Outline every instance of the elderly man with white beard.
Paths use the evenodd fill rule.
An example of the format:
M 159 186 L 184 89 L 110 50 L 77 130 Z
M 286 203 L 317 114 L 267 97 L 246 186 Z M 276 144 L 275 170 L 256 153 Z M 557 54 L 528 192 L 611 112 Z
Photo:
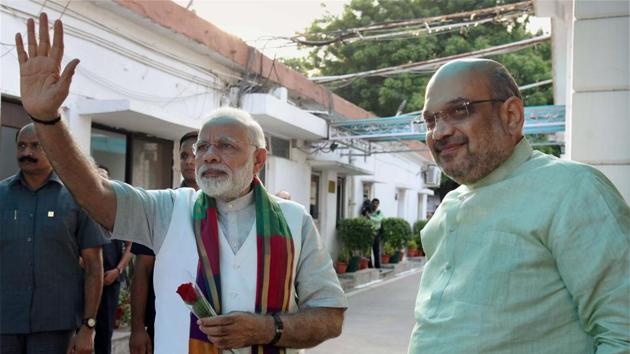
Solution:
M 220 109 L 210 114 L 194 146 L 198 192 L 189 188 L 149 191 L 100 177 L 96 169 L 80 151 L 59 115 L 60 107 L 67 95 L 78 60 L 72 60 L 60 74 L 60 63 L 63 56 L 63 33 L 61 21 L 55 21 L 53 46 L 50 45 L 47 16 L 40 15 L 39 45 L 35 37 L 34 20 L 27 20 L 28 53 L 24 50 L 21 35 L 15 35 L 21 76 L 21 96 L 24 107 L 35 123 L 41 143 L 58 174 L 79 203 L 94 219 L 113 232 L 113 238 L 143 243 L 156 252 L 154 283 L 156 298 L 155 353 L 217 353 L 223 349 L 238 348 L 238 352 L 293 353 L 299 348 L 311 347 L 340 334 L 347 303 L 333 269 L 330 256 L 322 245 L 310 215 L 298 204 L 271 196 L 257 177 L 266 160 L 265 138 L 260 125 L 246 112 L 230 108 Z M 204 293 L 219 315 L 198 320 L 190 313 L 176 292 L 179 285 L 194 281 Z

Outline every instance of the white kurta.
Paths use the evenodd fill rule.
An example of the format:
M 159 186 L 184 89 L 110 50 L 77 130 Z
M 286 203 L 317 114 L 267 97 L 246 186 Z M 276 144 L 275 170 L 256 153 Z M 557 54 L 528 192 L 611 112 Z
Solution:
M 166 237 L 157 254 L 154 272 L 154 281 L 156 314 L 155 327 L 155 354 L 184 354 L 188 352 L 188 344 L 190 320 L 190 312 L 176 292 L 179 285 L 195 281 L 198 257 L 194 235 L 192 213 L 195 199 L 198 194 L 189 189 L 175 190 L 173 213 Z M 220 229 L 220 259 L 223 314 L 233 311 L 254 312 L 256 292 L 256 261 L 257 257 L 255 221 L 245 242 L 235 254 L 230 247 L 226 238 Z M 298 261 L 301 250 L 301 235 L 304 212 L 293 203 L 279 203 L 292 233 L 295 251 L 295 258 L 292 284 L 294 284 Z M 289 312 L 294 312 L 298 309 L 295 299 L 295 287 L 292 288 Z M 239 354 L 250 354 L 250 347 L 239 349 Z M 298 353 L 298 350 L 287 350 L 287 353 Z

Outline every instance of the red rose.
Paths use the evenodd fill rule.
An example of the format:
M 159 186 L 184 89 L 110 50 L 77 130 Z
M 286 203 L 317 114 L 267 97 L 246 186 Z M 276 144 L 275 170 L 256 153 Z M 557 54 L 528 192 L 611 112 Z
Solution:
M 194 287 L 191 283 L 187 283 L 180 285 L 177 290 L 177 292 L 186 303 L 190 304 L 194 304 L 197 300 L 197 296 Z

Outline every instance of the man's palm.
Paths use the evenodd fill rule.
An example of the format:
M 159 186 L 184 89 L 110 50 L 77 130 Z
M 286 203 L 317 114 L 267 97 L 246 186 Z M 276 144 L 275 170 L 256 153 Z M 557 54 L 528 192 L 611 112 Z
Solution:
M 72 76 L 79 61 L 75 59 L 68 64 L 61 75 L 60 66 L 63 55 L 63 29 L 61 21 L 56 21 L 54 28 L 54 42 L 51 49 L 48 31 L 48 18 L 43 12 L 40 16 L 40 41 L 38 45 L 35 35 L 35 25 L 32 19 L 27 20 L 28 54 L 24 49 L 23 42 L 20 34 L 16 34 L 16 46 L 20 65 L 21 87 L 21 97 L 24 108 L 31 115 L 42 120 L 50 120 L 57 117 L 60 106 L 67 97 Z

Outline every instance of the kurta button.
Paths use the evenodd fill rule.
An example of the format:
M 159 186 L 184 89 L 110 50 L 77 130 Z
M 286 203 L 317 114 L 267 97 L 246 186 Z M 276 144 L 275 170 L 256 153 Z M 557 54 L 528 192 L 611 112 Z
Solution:
M 29 237 L 27 238 L 27 242 L 31 242 L 32 239 Z
M 452 268 L 452 266 L 451 265 L 447 263 L 445 269 L 446 271 L 450 271 Z
M 236 270 L 240 269 L 240 265 L 238 264 L 234 264 L 233 267 L 234 270 Z
M 451 234 L 452 233 L 455 231 L 455 227 L 451 226 L 451 228 L 450 226 L 448 230 Z

